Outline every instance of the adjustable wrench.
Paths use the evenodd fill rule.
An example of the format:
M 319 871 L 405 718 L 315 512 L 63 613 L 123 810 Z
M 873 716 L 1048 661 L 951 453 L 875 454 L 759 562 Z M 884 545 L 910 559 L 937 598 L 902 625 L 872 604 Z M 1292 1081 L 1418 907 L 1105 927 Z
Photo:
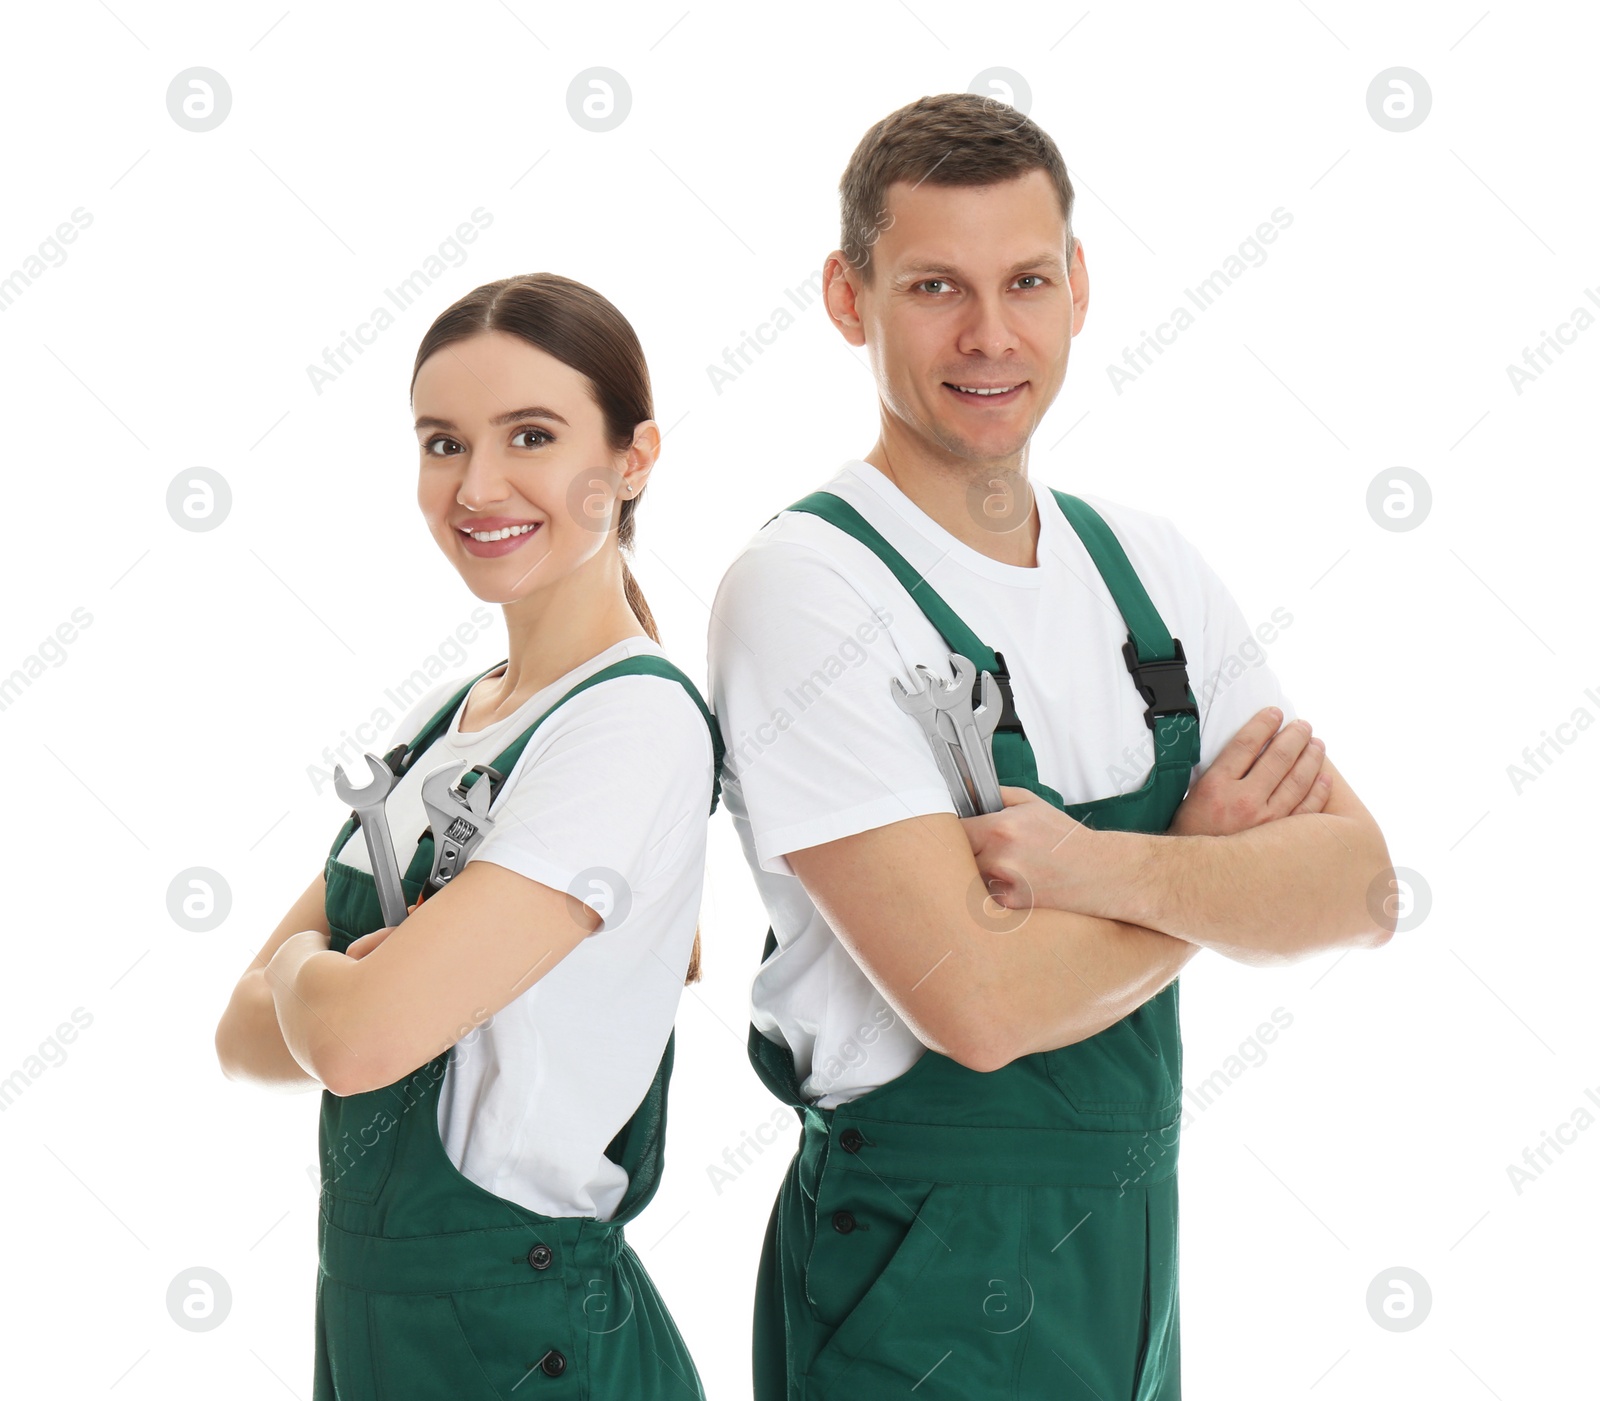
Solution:
M 958 744 L 966 773 L 970 777 L 979 813 L 998 812 L 1004 807 L 989 740 L 998 725 L 1002 708 L 1002 700 L 993 673 L 982 672 L 980 705 L 974 709 L 972 702 L 972 684 L 976 671 L 975 664 L 961 654 L 951 653 L 950 660 L 956 671 L 956 680 L 936 682 L 927 669 L 919 665 L 917 669 L 929 680 L 938 725 L 946 742 Z
M 941 732 L 937 723 L 939 714 L 934 701 L 935 683 L 923 672 L 924 684 L 915 690 L 908 688 L 898 676 L 891 679 L 891 691 L 900 708 L 917 719 L 925 731 L 940 771 L 959 816 L 968 817 L 976 815 L 971 795 L 958 767 L 951 743 Z
M 487 813 L 503 776 L 491 766 L 484 764 L 465 766 L 458 762 L 444 765 L 431 771 L 423 781 L 421 797 L 434 840 L 433 866 L 427 884 L 428 893 L 435 893 L 462 871 L 471 854 L 495 825 Z M 461 780 L 474 771 L 481 776 L 470 788 L 462 789 Z
M 355 789 L 340 766 L 335 767 L 335 789 L 340 801 L 353 808 L 365 838 L 385 927 L 397 926 L 408 913 L 400 871 L 386 817 L 385 799 L 400 780 L 383 760 L 367 752 L 364 757 L 372 773 L 372 782 L 365 788 Z

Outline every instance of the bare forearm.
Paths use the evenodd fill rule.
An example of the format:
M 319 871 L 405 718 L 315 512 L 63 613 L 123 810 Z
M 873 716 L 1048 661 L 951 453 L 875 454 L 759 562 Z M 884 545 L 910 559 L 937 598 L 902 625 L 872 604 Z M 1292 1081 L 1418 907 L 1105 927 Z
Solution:
M 1132 833 L 1098 833 L 1103 859 L 1094 914 L 1133 921 L 1246 963 L 1282 963 L 1340 947 L 1375 947 L 1392 935 L 1392 924 L 1380 924 L 1369 893 L 1390 871 L 1387 846 L 1372 825 L 1351 817 L 1306 812 L 1225 836 L 1178 836 Z
M 1003 957 L 984 956 L 984 966 L 998 976 L 983 984 L 991 1020 L 1005 1029 L 1006 1049 L 1014 1056 L 1071 1045 L 1096 1034 L 1137 1010 L 1174 980 L 1185 965 L 1200 951 L 1200 944 L 1131 923 L 1036 907 L 1013 934 L 989 937 L 1007 940 Z
M 356 971 L 356 963 L 340 954 L 290 944 L 279 949 L 264 971 L 287 1053 L 307 1074 L 336 1093 L 343 1093 L 344 1074 L 355 1055 L 348 1037 L 337 1025 L 347 1009 L 339 990 Z
M 220 1065 L 227 1078 L 287 1092 L 300 1092 L 317 1086 L 319 1082 L 300 1065 L 285 1043 L 265 968 L 250 970 L 242 976 L 216 1032 L 215 1045 Z

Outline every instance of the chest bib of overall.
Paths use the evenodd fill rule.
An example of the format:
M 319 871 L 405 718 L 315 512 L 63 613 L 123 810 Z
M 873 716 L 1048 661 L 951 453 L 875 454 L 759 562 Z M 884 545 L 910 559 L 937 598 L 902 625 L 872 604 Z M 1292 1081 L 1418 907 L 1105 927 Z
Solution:
M 1097 1397 L 1102 1401 L 1179 1401 L 1177 1160 L 1182 1084 L 1177 981 L 1128 1016 L 1081 1043 L 1020 1057 L 998 1071 L 981 1074 L 929 1049 L 898 1078 L 830 1110 L 804 1102 L 791 1052 L 749 1027 L 749 1057 L 763 1083 L 801 1117 L 801 1139 L 770 1219 L 757 1282 L 753 1363 L 756 1401 L 790 1401 L 916 1393 L 926 1399 Z M 1072 805 L 1039 780 L 1031 746 L 1010 702 L 991 744 L 1000 784 L 1028 788 L 1083 824 L 1106 830 L 1164 832 L 1183 798 L 1199 753 L 1197 714 L 1182 655 L 1109 527 L 1086 501 L 1053 493 L 1098 568 L 1130 632 L 1122 657 L 1105 661 L 1130 672 L 1128 704 L 1143 703 L 1154 741 L 1154 764 L 1138 790 Z M 830 492 L 815 492 L 788 508 L 818 515 L 867 545 L 889 567 L 949 646 L 984 670 L 1005 674 L 996 656 L 856 509 Z M 770 927 L 763 959 L 777 946 Z
M 322 1092 L 319 1134 L 321 1169 L 314 1401 L 505 1401 L 509 1398 L 704 1398 L 698 1376 L 677 1328 L 621 1228 L 650 1201 L 659 1182 L 675 1036 L 670 1033 L 657 1070 L 640 1105 L 606 1150 L 630 1180 L 613 1218 L 546 1216 L 485 1189 L 459 1171 L 446 1153 L 438 1131 L 438 1097 L 451 1049 L 388 1087 L 342 1097 Z M 330 948 L 341 953 L 358 937 L 384 926 L 372 875 L 334 859 L 357 824 L 352 814 L 336 837 L 325 866 Z M 573 686 L 492 762 L 506 776 L 543 719 L 581 690 L 621 675 L 653 674 L 681 682 L 710 725 L 716 766 L 711 811 L 718 805 L 723 747 L 714 720 L 689 678 L 662 657 L 634 656 L 612 664 Z M 387 756 L 397 773 L 406 769 L 444 732 L 476 676 L 433 717 L 414 741 Z M 402 877 L 408 903 L 416 901 L 432 868 L 433 838 L 426 830 Z

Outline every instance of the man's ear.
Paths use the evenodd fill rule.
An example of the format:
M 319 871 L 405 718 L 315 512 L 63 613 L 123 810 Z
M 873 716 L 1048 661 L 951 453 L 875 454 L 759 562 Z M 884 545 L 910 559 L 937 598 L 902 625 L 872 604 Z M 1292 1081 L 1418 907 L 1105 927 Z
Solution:
M 1081 240 L 1075 240 L 1073 252 L 1069 260 L 1069 280 L 1072 292 L 1073 308 L 1072 334 L 1075 338 L 1082 329 L 1088 309 L 1090 289 L 1088 270 Z
M 850 266 L 842 250 L 836 250 L 828 256 L 823 269 L 825 307 L 832 322 L 850 345 L 857 347 L 864 345 L 866 339 L 857 304 L 860 287 L 860 272 Z

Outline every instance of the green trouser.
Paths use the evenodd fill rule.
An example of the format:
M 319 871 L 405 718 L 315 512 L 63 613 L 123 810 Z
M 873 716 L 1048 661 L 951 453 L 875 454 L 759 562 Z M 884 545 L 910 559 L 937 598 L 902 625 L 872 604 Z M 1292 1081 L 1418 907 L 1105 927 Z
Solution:
M 791 1052 L 750 1027 L 748 1055 L 765 1084 L 801 1115 L 800 1146 L 782 1182 L 763 1246 L 755 1297 L 753 1366 L 755 1401 L 798 1401 L 916 1394 L 920 1398 L 1097 1398 L 1101 1401 L 1180 1401 L 1177 1172 L 1182 1084 L 1177 982 L 1084 1042 L 1022 1056 L 995 1072 L 979 1073 L 929 1049 L 899 1077 L 829 1111 L 804 1102 Z M 1028 788 L 1088 826 L 1163 833 L 1184 796 L 1199 753 L 1197 715 L 1182 656 L 1111 531 L 1086 502 L 1055 492 L 1130 628 L 1124 656 L 1154 735 L 1154 764 L 1137 791 L 1073 805 L 1041 782 L 998 658 L 860 514 L 832 493 L 816 492 L 789 508 L 817 514 L 871 547 L 897 576 L 953 650 L 1002 677 L 1007 706 L 992 743 L 1000 783 Z M 769 928 L 764 960 L 777 944 Z
M 694 1363 L 660 1295 L 624 1236 L 623 1225 L 648 1204 L 659 1182 L 675 1036 L 670 1032 L 656 1074 L 641 1104 L 606 1150 L 630 1175 L 614 1217 L 551 1217 L 494 1194 L 462 1174 L 446 1154 L 437 1129 L 438 1094 L 451 1054 L 448 1050 L 391 1086 L 342 1097 L 323 1091 L 319 1135 L 322 1174 L 313 1401 L 484 1401 L 555 1396 L 611 1400 L 704 1398 Z M 384 924 L 371 875 L 333 859 L 357 825 L 352 815 L 337 836 L 326 863 L 326 910 L 334 952 Z M 657 656 L 637 656 L 606 667 L 567 692 L 492 763 L 505 776 L 542 720 L 578 691 L 618 675 L 650 673 L 680 681 L 711 724 L 717 767 L 711 811 L 717 805 L 722 749 L 713 719 L 687 676 Z M 470 685 L 469 681 L 412 742 L 387 756 L 396 773 L 408 767 L 443 732 Z M 408 902 L 416 900 L 432 868 L 433 838 L 426 830 L 402 878 Z

